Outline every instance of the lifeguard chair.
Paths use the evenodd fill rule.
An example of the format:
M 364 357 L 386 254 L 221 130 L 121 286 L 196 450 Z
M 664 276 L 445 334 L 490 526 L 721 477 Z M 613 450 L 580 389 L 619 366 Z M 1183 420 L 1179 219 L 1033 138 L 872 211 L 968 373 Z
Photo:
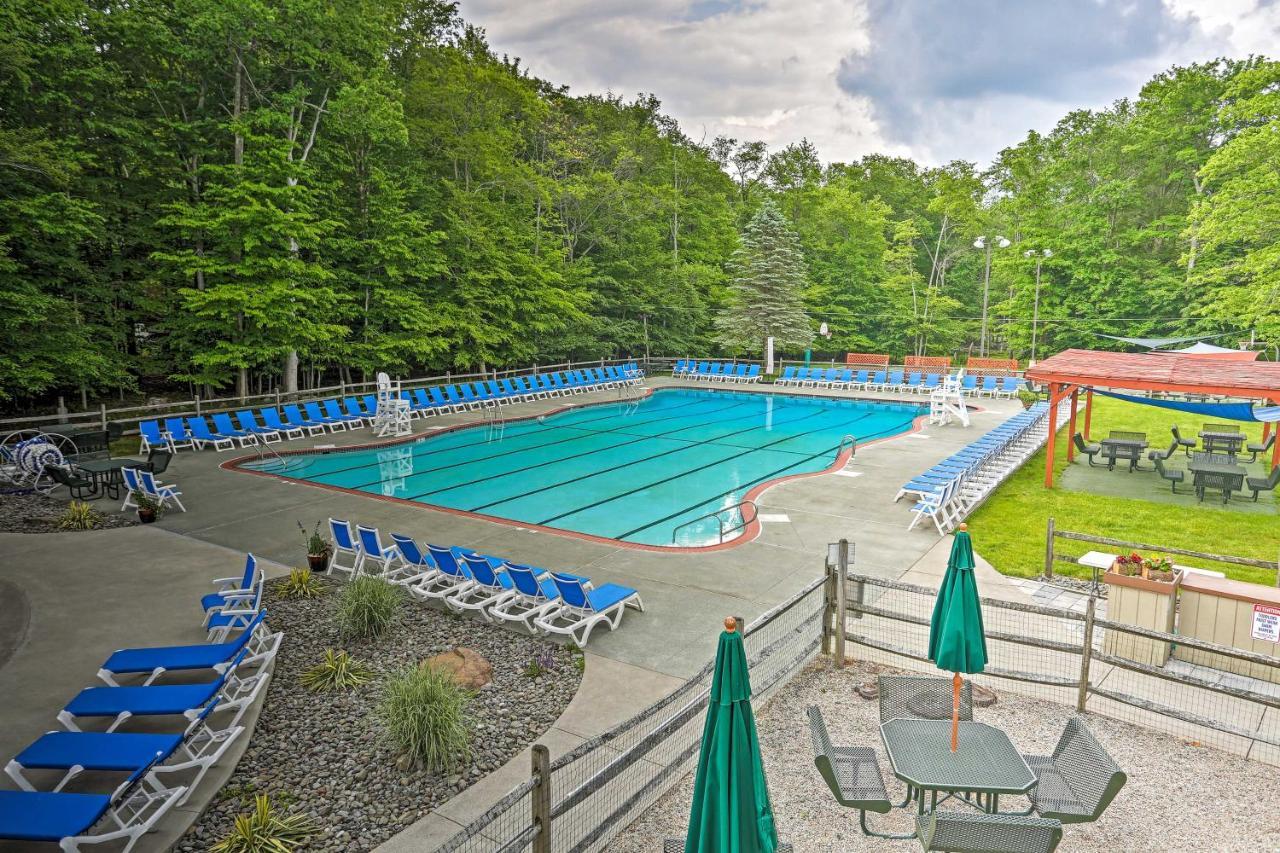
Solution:
M 400 385 L 398 381 L 393 382 L 386 373 L 380 371 L 377 375 L 377 384 L 376 409 L 373 426 L 376 435 L 382 437 L 410 435 L 412 431 L 410 423 L 411 417 L 410 403 L 402 398 Z

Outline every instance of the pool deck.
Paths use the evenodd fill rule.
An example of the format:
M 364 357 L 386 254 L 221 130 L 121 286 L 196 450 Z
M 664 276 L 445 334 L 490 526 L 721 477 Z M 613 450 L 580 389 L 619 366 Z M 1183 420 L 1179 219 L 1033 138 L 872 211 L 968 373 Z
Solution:
M 642 593 L 646 612 L 628 611 L 618 631 L 599 630 L 591 636 L 587 668 L 580 694 L 545 738 L 554 755 L 632 715 L 697 671 L 712 653 L 714 637 L 725 614 L 753 618 L 822 573 L 827 544 L 845 536 L 855 545 L 855 571 L 898 579 L 919 562 L 934 563 L 940 538 L 930 525 L 907 531 L 909 503 L 891 501 L 900 484 L 1019 411 L 1018 401 L 981 399 L 970 426 L 929 427 L 861 448 L 843 470 L 778 483 L 758 497 L 762 529 L 753 540 L 718 551 L 663 553 L 557 534 L 229 470 L 221 464 L 251 451 L 178 453 L 162 479 L 180 485 L 188 512 L 167 512 L 156 525 L 96 533 L 0 537 L 0 565 L 30 602 L 29 623 L 9 662 L 0 665 L 0 686 L 7 697 L 0 732 L 6 758 L 52 725 L 54 712 L 80 687 L 91 683 L 97 665 L 116 646 L 201 641 L 193 600 L 213 577 L 238 573 L 241 554 L 247 550 L 282 567 L 300 563 L 304 551 L 298 521 L 308 528 L 332 515 L 432 542 L 462 545 L 521 561 L 635 587 Z M 523 776 L 529 759 L 523 754 L 383 846 L 387 850 L 429 850 Z M 519 404 L 503 408 L 505 417 L 535 416 L 565 406 L 618 401 L 615 390 Z M 114 586 L 117 579 L 126 589 L 147 588 L 145 629 L 126 616 L 128 602 L 102 607 L 91 591 Z M 376 442 L 366 429 L 272 445 L 284 449 Z M 921 397 L 735 386 L 743 390 L 920 402 Z M 463 423 L 483 423 L 480 411 L 413 421 L 416 434 Z M 81 578 L 86 571 L 95 575 L 72 595 L 53 595 L 51 580 Z M 648 387 L 707 387 L 656 377 Z M 82 565 L 85 546 L 106 572 Z M 33 683 L 41 666 L 60 675 Z M 48 540 L 61 546 L 46 554 L 38 545 Z M 118 509 L 119 502 L 98 501 L 99 509 Z M 138 850 L 158 849 L 150 837 Z M 114 623 L 107 637 L 99 623 Z

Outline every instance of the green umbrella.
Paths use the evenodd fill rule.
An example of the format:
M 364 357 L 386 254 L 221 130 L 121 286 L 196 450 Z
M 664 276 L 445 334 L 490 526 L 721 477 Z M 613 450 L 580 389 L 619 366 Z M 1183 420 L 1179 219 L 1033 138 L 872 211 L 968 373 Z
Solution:
M 941 669 L 954 672 L 952 752 L 958 749 L 958 726 L 961 683 L 960 673 L 981 673 L 988 661 L 980 603 L 974 573 L 975 562 L 967 525 L 962 524 L 955 536 L 946 571 L 935 605 L 930 625 L 928 656 Z
M 689 853 L 773 853 L 777 846 L 776 832 L 750 699 L 751 690 L 742 637 L 736 630 L 736 621 L 731 617 L 725 620 L 726 630 L 720 635 L 706 721 L 704 726 L 685 849 Z

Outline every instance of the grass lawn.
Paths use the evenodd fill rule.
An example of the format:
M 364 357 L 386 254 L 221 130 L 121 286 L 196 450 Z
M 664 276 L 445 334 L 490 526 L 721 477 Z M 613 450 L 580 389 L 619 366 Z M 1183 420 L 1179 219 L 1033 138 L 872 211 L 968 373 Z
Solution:
M 996 568 L 1007 575 L 1031 577 L 1043 572 L 1047 518 L 1054 517 L 1057 529 L 1193 550 L 1275 561 L 1280 555 L 1280 516 L 1239 513 L 1215 508 L 1209 503 L 1192 507 L 1043 488 L 1045 456 L 1043 449 L 1014 474 L 967 520 L 977 551 Z M 1112 429 L 1146 431 L 1153 447 L 1165 447 L 1170 425 L 1178 422 L 1184 438 L 1194 438 L 1206 417 L 1095 396 L 1091 431 L 1095 441 Z M 1224 571 L 1229 577 L 1273 586 L 1276 571 L 1184 558 L 1188 564 Z M 1058 436 L 1055 464 L 1055 481 L 1066 465 L 1067 432 L 1065 424 Z M 1058 562 L 1054 572 L 1089 578 L 1091 569 Z M 1058 548 L 1077 555 L 1091 549 L 1087 544 L 1060 540 Z M 1260 441 L 1261 424 L 1244 424 L 1249 441 Z M 1077 428 L 1083 429 L 1083 413 Z M 1258 500 L 1269 500 L 1265 492 Z

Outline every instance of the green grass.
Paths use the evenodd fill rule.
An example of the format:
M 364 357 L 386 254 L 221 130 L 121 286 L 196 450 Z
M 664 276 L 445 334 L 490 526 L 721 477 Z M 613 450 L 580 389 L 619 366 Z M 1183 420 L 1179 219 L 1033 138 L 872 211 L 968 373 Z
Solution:
M 1280 517 L 1239 513 L 1203 505 L 1189 507 L 1043 488 L 1045 453 L 1042 449 L 1006 482 L 967 520 L 977 551 L 996 568 L 1007 575 L 1033 577 L 1043 572 L 1047 518 L 1054 517 L 1057 529 L 1213 553 L 1275 561 L 1278 557 Z M 1178 423 L 1184 438 L 1194 438 L 1206 417 L 1136 404 L 1098 396 L 1095 400 L 1091 429 L 1095 442 L 1112 429 L 1146 431 L 1153 447 L 1165 447 L 1170 425 Z M 1187 558 L 1189 564 L 1223 571 L 1231 578 L 1269 585 L 1275 584 L 1275 571 Z M 1066 449 L 1069 438 L 1065 425 L 1058 435 L 1055 463 L 1055 483 L 1066 465 Z M 1056 562 L 1055 572 L 1082 577 L 1092 574 L 1089 568 Z M 1058 550 L 1075 555 L 1092 549 L 1088 544 L 1058 540 Z M 1251 441 L 1260 441 L 1261 424 L 1241 425 Z M 1083 411 L 1076 428 L 1083 432 Z
M 140 451 L 140 445 L 141 441 L 139 436 L 122 436 L 110 443 L 110 455 L 115 458 L 120 458 L 137 455 Z

